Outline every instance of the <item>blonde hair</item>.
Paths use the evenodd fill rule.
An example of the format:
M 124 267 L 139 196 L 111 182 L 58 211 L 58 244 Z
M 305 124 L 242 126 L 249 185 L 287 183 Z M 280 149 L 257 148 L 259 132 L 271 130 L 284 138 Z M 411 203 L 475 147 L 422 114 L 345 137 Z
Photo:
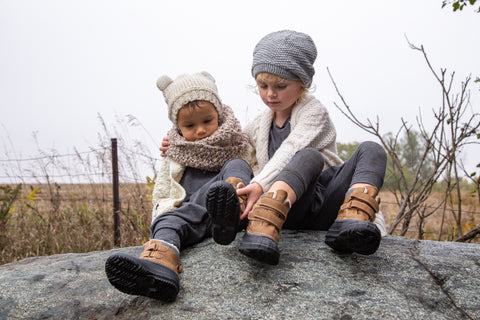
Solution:
M 280 84 L 284 83 L 288 81 L 297 81 L 301 83 L 302 85 L 302 90 L 299 95 L 297 102 L 301 100 L 307 92 L 309 92 L 308 88 L 305 87 L 301 81 L 297 80 L 290 80 L 274 74 L 265 72 L 258 73 L 255 79 L 256 81 L 265 82 L 274 82 L 278 84 Z M 255 86 L 257 92 L 258 94 L 258 86 Z

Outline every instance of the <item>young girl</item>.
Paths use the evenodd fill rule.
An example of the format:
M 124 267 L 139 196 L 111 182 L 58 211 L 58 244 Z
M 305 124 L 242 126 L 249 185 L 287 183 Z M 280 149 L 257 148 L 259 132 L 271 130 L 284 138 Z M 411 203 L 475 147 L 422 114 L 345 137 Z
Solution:
M 164 95 L 168 108 L 168 115 L 173 124 L 169 137 L 171 145 L 159 171 L 153 193 L 153 210 L 150 241 L 146 243 L 140 258 L 132 257 L 122 253 L 115 253 L 107 259 L 105 267 L 107 276 L 112 285 L 123 292 L 168 301 L 175 299 L 179 289 L 179 280 L 178 273 L 182 271 L 178 261 L 180 250 L 184 247 L 194 244 L 213 234 L 215 241 L 222 244 L 231 242 L 236 235 L 229 230 L 229 223 L 222 223 L 219 231 L 219 220 L 233 221 L 237 225 L 240 205 L 234 189 L 247 185 L 254 174 L 245 160 L 238 159 L 244 152 L 247 145 L 247 137 L 242 133 L 240 124 L 229 107 L 221 103 L 213 77 L 205 72 L 196 74 L 179 76 L 174 82 L 165 75 L 157 81 L 157 85 Z M 218 213 L 214 218 L 207 215 L 206 198 L 209 187 L 217 181 L 225 182 L 233 191 L 234 197 L 210 199 L 211 206 L 216 206 L 215 200 L 223 206 L 215 209 Z
M 256 81 L 261 99 L 268 108 L 246 126 L 245 131 L 254 150 L 258 168 L 252 181 L 244 188 L 240 188 L 236 191 L 241 198 L 247 198 L 241 219 L 248 217 L 248 225 L 239 249 L 245 255 L 270 264 L 278 264 L 280 252 L 278 247 L 279 233 L 282 228 L 328 230 L 325 241 L 334 250 L 347 253 L 373 254 L 377 249 L 381 239 L 381 232 L 374 222 L 379 207 L 376 198 L 383 183 L 386 165 L 386 154 L 379 144 L 371 142 L 362 143 L 348 161 L 343 163 L 337 155 L 336 144 L 336 132 L 327 110 L 314 96 L 308 93 L 314 73 L 314 63 L 317 53 L 314 43 L 308 35 L 290 30 L 284 30 L 269 34 L 260 40 L 253 52 L 252 74 Z M 231 189 L 221 183 L 210 187 L 209 196 L 225 197 L 231 193 Z M 222 215 L 214 210 L 213 215 Z

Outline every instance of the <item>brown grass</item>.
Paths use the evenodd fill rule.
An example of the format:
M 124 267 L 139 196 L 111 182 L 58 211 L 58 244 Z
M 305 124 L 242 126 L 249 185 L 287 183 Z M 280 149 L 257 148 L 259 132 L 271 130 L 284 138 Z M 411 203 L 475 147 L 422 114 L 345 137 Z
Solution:
M 120 224 L 121 246 L 139 245 L 148 240 L 150 233 L 152 180 L 149 176 L 154 174 L 160 159 L 152 155 L 145 142 L 150 136 L 141 123 L 132 115 L 117 118 L 117 124 L 107 125 L 99 114 L 102 130 L 98 135 L 98 140 L 94 145 L 81 152 L 75 148 L 67 154 L 61 154 L 55 149 L 41 149 L 35 135 L 33 136 L 38 148 L 35 156 L 21 158 L 7 132 L 1 159 L 0 210 L 0 264 L 15 261 L 27 257 L 72 252 L 85 252 L 111 249 L 114 245 L 112 186 L 110 182 L 113 175 L 112 151 L 113 137 L 117 140 L 121 211 Z M 20 192 L 10 207 L 13 191 L 16 183 L 22 183 Z M 131 130 L 140 131 L 132 134 Z
M 113 224 L 112 185 L 107 184 L 63 184 L 52 187 L 48 185 L 23 185 L 21 194 L 14 203 L 6 219 L 0 223 L 0 245 L 1 253 L 0 264 L 14 261 L 28 257 L 71 252 L 85 252 L 110 249 L 114 247 Z M 151 222 L 151 191 L 146 184 L 120 184 L 121 211 L 120 220 L 121 246 L 127 246 L 140 245 L 149 239 L 150 233 L 149 227 Z
M 424 239 L 429 240 L 454 241 L 457 237 L 457 228 L 451 211 L 448 211 L 445 215 L 442 231 L 439 239 L 440 230 L 442 219 L 442 212 L 438 210 L 431 216 L 426 218 L 426 223 L 424 233 Z M 464 234 L 471 230 L 480 224 L 480 205 L 477 197 L 465 191 L 462 195 L 462 233 Z M 381 199 L 380 208 L 385 217 L 387 227 L 391 225 L 395 218 L 398 211 L 398 206 L 392 193 L 388 191 L 382 191 L 380 194 Z M 405 236 L 410 238 L 417 239 L 419 238 L 418 226 L 419 218 L 414 216 Z M 441 202 L 443 194 L 437 192 L 433 192 L 426 203 L 432 207 Z M 398 235 L 400 231 L 401 223 L 392 234 Z M 479 236 L 471 242 L 480 243 Z

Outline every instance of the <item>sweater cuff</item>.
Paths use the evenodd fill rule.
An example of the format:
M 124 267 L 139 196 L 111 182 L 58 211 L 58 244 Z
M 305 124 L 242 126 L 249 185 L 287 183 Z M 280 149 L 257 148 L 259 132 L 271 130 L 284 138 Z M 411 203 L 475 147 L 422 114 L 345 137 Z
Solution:
M 270 187 L 271 187 L 272 183 L 267 183 L 258 179 L 255 178 L 251 180 L 250 183 L 251 184 L 255 182 L 261 186 L 262 188 L 263 193 L 266 193 Z

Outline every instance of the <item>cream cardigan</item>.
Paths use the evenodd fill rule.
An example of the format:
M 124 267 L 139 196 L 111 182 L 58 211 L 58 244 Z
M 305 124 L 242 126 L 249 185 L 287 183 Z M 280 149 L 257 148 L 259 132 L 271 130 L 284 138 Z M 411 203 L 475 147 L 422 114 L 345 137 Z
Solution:
M 180 206 L 186 196 L 186 190 L 181 186 L 180 182 L 186 167 L 180 164 L 171 158 L 167 157 L 162 161 L 161 165 L 152 194 L 152 201 L 153 205 L 152 216 L 152 223 L 156 217 L 163 213 L 174 209 Z
M 283 142 L 271 159 L 268 156 L 268 149 L 269 135 L 274 114 L 269 108 L 257 116 L 254 120 L 249 122 L 244 130 L 248 137 L 250 143 L 255 151 L 255 157 L 258 163 L 258 172 L 255 172 L 255 177 L 252 181 L 260 184 L 264 190 L 268 190 L 274 180 L 280 172 L 289 162 L 296 152 L 306 147 L 312 147 L 320 151 L 324 157 L 325 161 L 325 169 L 331 166 L 341 164 L 342 160 L 337 156 L 336 141 L 336 133 L 335 128 L 329 116 L 327 109 L 312 94 L 306 94 L 298 104 L 293 108 L 290 121 L 291 131 L 289 135 Z

